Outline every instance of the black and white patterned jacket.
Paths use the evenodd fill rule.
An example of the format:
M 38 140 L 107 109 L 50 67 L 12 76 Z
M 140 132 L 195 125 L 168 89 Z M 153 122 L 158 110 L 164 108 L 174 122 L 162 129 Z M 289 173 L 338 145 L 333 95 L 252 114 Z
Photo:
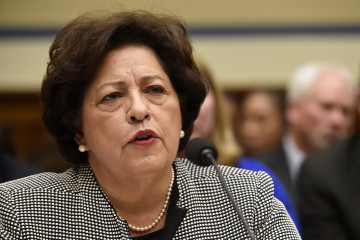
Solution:
M 0 239 L 130 239 L 127 222 L 119 217 L 103 194 L 96 181 L 91 168 L 87 165 L 81 165 L 60 174 L 52 173 L 44 173 L 5 183 L 0 184 Z M 177 208 L 186 210 L 173 233 L 169 235 L 171 239 L 249 239 L 248 234 L 236 213 L 220 183 L 215 170 L 213 166 L 205 167 L 197 166 L 185 159 L 176 159 L 174 164 L 176 171 L 176 178 L 178 193 Z M 250 226 L 258 239 L 301 239 L 293 223 L 282 204 L 273 197 L 273 188 L 271 178 L 263 172 L 254 172 L 230 167 L 220 166 L 226 181 Z

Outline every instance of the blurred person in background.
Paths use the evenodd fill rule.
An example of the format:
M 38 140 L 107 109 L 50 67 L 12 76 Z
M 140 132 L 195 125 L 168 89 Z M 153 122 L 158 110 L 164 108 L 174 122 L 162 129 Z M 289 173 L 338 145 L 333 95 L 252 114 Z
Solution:
M 0 183 L 20 178 L 35 174 L 41 172 L 41 170 L 30 164 L 28 164 L 20 160 L 16 156 L 10 130 L 4 125 L 0 123 Z
M 201 137 L 206 139 L 213 143 L 217 147 L 218 153 L 218 163 L 224 165 L 232 166 L 236 158 L 240 153 L 241 151 L 234 138 L 233 131 L 229 117 L 229 113 L 227 108 L 224 94 L 221 88 L 215 80 L 209 68 L 199 56 L 195 57 L 198 68 L 202 75 L 209 83 L 209 91 L 200 109 L 199 116 L 195 121 L 193 130 L 190 139 Z
M 298 182 L 299 192 L 299 210 L 303 232 L 303 236 L 305 240 L 350 239 L 360 239 L 360 130 L 357 130 L 354 134 L 330 147 L 310 155 L 302 166 L 300 173 Z M 358 95 L 358 111 L 360 114 L 360 92 Z
M 279 179 L 273 171 L 259 160 L 254 158 L 239 158 L 241 155 L 241 147 L 235 140 L 233 127 L 231 123 L 229 110 L 226 105 L 227 103 L 225 95 L 223 91 L 211 73 L 209 68 L 201 58 L 196 58 L 197 64 L 202 75 L 208 82 L 210 87 L 207 95 L 200 109 L 199 116 L 195 121 L 193 131 L 189 139 L 200 137 L 213 142 L 219 152 L 217 162 L 220 164 L 232 166 L 253 171 L 263 171 L 270 175 L 274 184 L 274 196 L 282 202 L 300 233 L 300 223 L 293 204 L 285 188 Z
M 238 105 L 233 124 L 236 138 L 242 149 L 244 156 L 253 157 L 257 157 L 273 149 L 280 144 L 286 128 L 286 123 L 284 115 L 284 102 L 283 97 L 280 92 L 274 90 L 256 89 L 257 90 L 252 90 L 246 93 Z
M 296 183 L 301 165 L 307 156 L 314 152 L 327 147 L 333 144 L 349 135 L 352 128 L 354 116 L 357 87 L 354 78 L 348 69 L 341 65 L 318 62 L 310 62 L 299 67 L 294 73 L 288 83 L 286 94 L 286 119 L 288 124 L 288 128 L 282 140 L 282 143 L 275 149 L 261 156 L 260 159 L 274 171 L 284 184 L 296 205 L 298 204 L 297 197 Z

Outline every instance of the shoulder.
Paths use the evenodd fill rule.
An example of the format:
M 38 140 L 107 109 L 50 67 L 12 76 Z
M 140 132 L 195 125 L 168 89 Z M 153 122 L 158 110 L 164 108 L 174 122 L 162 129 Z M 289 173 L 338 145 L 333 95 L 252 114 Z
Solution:
M 49 190 L 54 191 L 54 190 L 63 191 L 77 191 L 76 184 L 77 168 L 71 168 L 63 173 L 58 173 L 48 172 L 40 173 L 18 179 L 10 181 L 0 184 L 0 191 L 5 192 L 11 193 L 22 192 L 36 192 Z
M 191 174 L 192 178 L 217 178 L 217 174 L 216 171 L 212 165 L 208 166 L 200 166 L 195 164 L 189 160 L 184 158 L 180 159 L 177 159 L 177 165 L 185 169 Z M 258 176 L 259 173 L 256 172 L 251 170 L 234 167 L 232 166 L 218 165 L 221 170 L 222 174 L 227 177 L 236 177 L 240 178 L 244 177 L 246 178 L 250 177 Z M 260 165 L 264 166 L 261 162 Z
M 7 224 L 11 223 L 12 226 L 18 226 L 20 219 L 28 219 L 30 216 L 37 219 L 44 217 L 43 212 L 54 208 L 54 206 L 67 205 L 66 201 L 77 196 L 78 188 L 76 182 L 76 173 L 75 169 L 72 169 L 60 174 L 47 172 L 34 175 L 7 182 L 0 184 L 0 216 L 6 225 Z
M 280 192 L 284 192 L 286 191 L 282 183 L 278 177 L 272 170 L 271 168 L 266 165 L 266 164 L 255 158 L 247 157 L 240 159 L 239 163 L 238 163 L 237 167 L 247 169 L 247 170 L 258 171 L 266 172 L 272 179 L 275 189 L 282 191 Z
M 220 165 L 219 167 L 227 186 L 244 217 L 259 239 L 291 239 L 280 236 L 279 233 L 284 236 L 297 235 L 296 230 L 283 204 L 274 197 L 274 189 L 272 180 L 268 174 L 261 171 L 257 172 L 233 167 Z M 177 171 L 177 178 L 180 182 L 179 187 L 181 207 L 188 209 L 190 218 L 192 212 L 201 211 L 200 216 L 204 215 L 207 222 L 212 218 L 214 222 L 221 220 L 221 224 L 225 224 L 227 229 L 236 225 L 243 226 L 243 225 L 233 209 L 232 200 L 226 195 L 216 171 L 213 166 L 198 166 L 185 159 L 177 159 L 175 163 Z M 198 215 L 191 216 L 197 220 L 191 220 L 192 224 L 197 221 L 201 221 Z M 294 240 L 299 238 L 290 238 Z
M 266 190 L 270 196 L 273 194 L 273 183 L 271 177 L 266 173 L 262 171 L 257 172 L 249 170 L 228 166 L 219 165 L 220 170 L 230 189 L 236 193 L 241 193 L 240 196 L 245 196 L 245 191 L 248 195 L 247 196 L 251 196 L 255 197 L 259 192 L 259 191 Z M 180 172 L 185 172 L 187 177 L 192 181 L 198 183 L 197 186 L 199 188 L 205 188 L 209 189 L 214 188 L 222 188 L 219 182 L 219 178 L 215 169 L 213 166 L 199 166 L 186 159 L 178 159 L 177 164 L 178 168 Z
M 63 173 L 56 173 L 46 172 L 7 182 L 0 184 L 0 216 L 4 221 L 11 222 L 15 225 L 19 224 L 20 219 L 28 219 L 30 216 L 37 219 L 44 217 L 43 212 L 52 209 L 57 209 L 56 212 L 60 209 L 64 209 L 77 203 L 80 189 L 77 179 L 77 170 L 73 168 Z

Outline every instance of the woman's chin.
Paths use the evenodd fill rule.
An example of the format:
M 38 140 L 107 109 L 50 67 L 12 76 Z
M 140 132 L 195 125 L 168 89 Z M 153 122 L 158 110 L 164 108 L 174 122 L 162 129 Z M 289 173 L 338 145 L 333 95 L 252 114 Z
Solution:
M 172 164 L 167 163 L 169 162 L 162 161 L 157 158 L 146 158 L 144 159 L 139 159 L 135 161 L 134 162 L 130 167 L 134 173 L 135 174 L 146 174 L 148 173 L 153 174 L 157 172 L 161 172 Z

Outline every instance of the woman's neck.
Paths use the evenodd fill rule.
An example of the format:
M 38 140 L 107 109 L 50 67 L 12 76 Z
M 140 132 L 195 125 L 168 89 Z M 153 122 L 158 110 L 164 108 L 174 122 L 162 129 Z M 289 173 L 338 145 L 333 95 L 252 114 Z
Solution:
M 163 215 L 158 222 L 156 222 L 152 229 L 145 232 L 131 231 L 133 236 L 146 234 L 160 229 L 164 226 L 165 222 L 167 208 L 167 204 L 164 206 L 166 200 L 168 196 L 169 188 L 173 175 L 171 166 L 168 170 L 164 171 L 160 174 L 155 172 L 146 174 L 133 175 L 123 174 L 125 175 L 105 173 L 98 171 L 93 171 L 100 186 L 103 190 L 109 201 L 119 216 L 127 221 L 129 225 L 133 225 L 137 227 L 146 227 L 154 223 L 162 211 Z

